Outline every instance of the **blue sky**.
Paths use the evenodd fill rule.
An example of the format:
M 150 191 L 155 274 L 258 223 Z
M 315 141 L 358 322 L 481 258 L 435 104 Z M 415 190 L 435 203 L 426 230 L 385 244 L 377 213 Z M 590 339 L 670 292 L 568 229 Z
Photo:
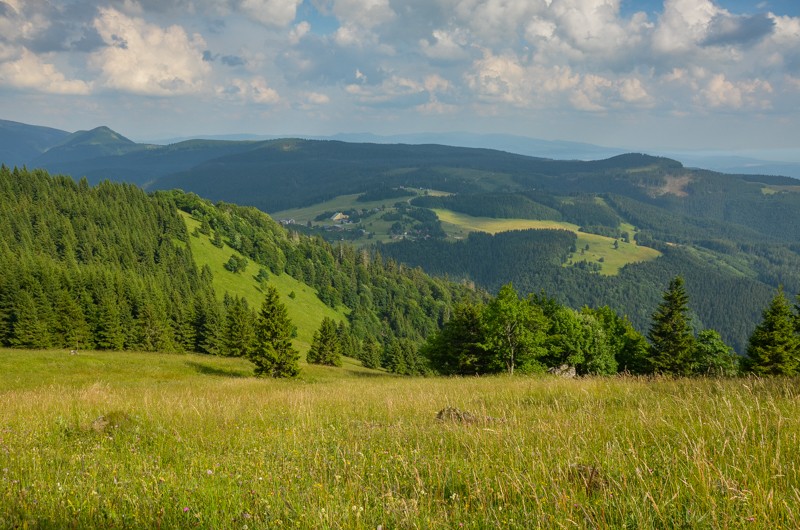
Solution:
M 75 130 L 106 125 L 137 140 L 233 133 L 317 135 L 356 132 L 383 134 L 456 131 L 515 134 L 646 150 L 800 148 L 800 3 L 796 0 L 98 0 L 0 0 L 0 118 Z

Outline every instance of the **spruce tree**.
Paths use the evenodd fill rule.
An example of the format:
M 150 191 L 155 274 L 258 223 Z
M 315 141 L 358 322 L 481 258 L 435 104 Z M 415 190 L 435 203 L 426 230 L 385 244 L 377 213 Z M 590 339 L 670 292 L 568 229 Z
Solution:
M 299 372 L 299 353 L 292 345 L 291 340 L 294 330 L 285 307 L 280 301 L 278 292 L 275 286 L 271 285 L 267 288 L 266 295 L 257 318 L 254 345 L 249 354 L 250 360 L 256 365 L 255 372 L 256 376 L 284 377 L 295 377 Z
M 794 326 L 794 318 L 789 303 L 781 288 L 764 312 L 762 321 L 755 329 L 749 340 L 745 365 L 747 370 L 759 375 L 792 375 L 797 374 L 800 368 L 800 342 Z
M 237 296 L 232 298 L 226 294 L 225 300 L 226 312 L 226 318 L 224 340 L 225 350 L 227 355 L 236 356 L 249 356 L 253 347 L 254 335 L 253 314 L 248 305 L 246 299 Z
M 650 361 L 655 372 L 660 374 L 681 375 L 690 375 L 693 371 L 694 338 L 689 318 L 688 297 L 685 290 L 683 277 L 678 276 L 670 282 L 668 289 L 663 293 L 663 300 L 652 317 L 652 322 L 648 337 L 651 344 L 650 349 Z
M 331 318 L 324 317 L 320 327 L 314 334 L 311 346 L 307 356 L 307 361 L 310 363 L 334 366 L 340 366 L 342 365 L 340 344 L 336 324 Z

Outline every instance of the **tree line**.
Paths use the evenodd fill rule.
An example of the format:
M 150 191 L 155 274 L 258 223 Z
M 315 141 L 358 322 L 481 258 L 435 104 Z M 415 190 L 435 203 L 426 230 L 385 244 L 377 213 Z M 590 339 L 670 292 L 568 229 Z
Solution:
M 495 297 L 485 304 L 461 304 L 455 309 L 453 318 L 422 347 L 422 352 L 437 372 L 449 375 L 473 375 L 504 372 L 534 373 L 571 367 L 580 375 L 606 375 L 621 372 L 639 375 L 705 376 L 732 376 L 745 372 L 761 375 L 800 375 L 800 299 L 793 310 L 781 289 L 763 313 L 761 322 L 750 336 L 746 357 L 739 357 L 714 329 L 694 330 L 683 277 L 677 276 L 671 281 L 651 319 L 650 327 L 646 336 L 636 331 L 628 320 L 607 307 L 573 310 L 542 294 L 521 298 L 511 283 L 503 286 Z

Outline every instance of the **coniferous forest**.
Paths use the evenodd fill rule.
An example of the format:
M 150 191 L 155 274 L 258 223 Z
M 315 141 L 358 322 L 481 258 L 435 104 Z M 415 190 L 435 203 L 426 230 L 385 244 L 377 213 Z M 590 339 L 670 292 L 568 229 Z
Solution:
M 308 361 L 337 366 L 341 354 L 361 360 L 364 365 L 403 374 L 441 373 L 445 374 L 526 373 L 574 368 L 578 374 L 638 373 L 734 375 L 742 368 L 759 373 L 795 374 L 800 366 L 799 315 L 781 290 L 765 308 L 760 326 L 750 335 L 743 363 L 714 328 L 699 326 L 688 306 L 692 295 L 679 274 L 664 290 L 661 302 L 651 306 L 647 332 L 602 304 L 574 311 L 543 290 L 518 293 L 514 285 L 503 285 L 496 296 L 403 266 L 377 253 L 287 231 L 256 208 L 210 202 L 179 191 L 146 193 L 134 185 L 104 182 L 92 187 L 86 181 L 4 166 L 0 170 L 0 345 L 13 347 L 197 352 L 250 358 L 260 375 L 295 376 L 299 356 L 290 344 L 293 328 L 275 291 L 268 289 L 260 311 L 238 297 L 215 295 L 209 266 L 198 266 L 191 253 L 188 230 L 178 211 L 186 212 L 201 224 L 195 236 L 224 242 L 272 274 L 288 274 L 314 288 L 320 300 L 331 307 L 346 307 L 347 321 L 338 326 L 327 318 L 316 332 Z M 525 234 L 512 232 L 499 236 L 471 235 L 469 244 L 490 255 L 495 253 L 491 245 L 511 245 Z M 567 231 L 537 232 L 543 243 L 566 249 L 575 239 Z M 534 253 L 519 262 L 547 267 Z M 457 262 L 475 263 L 464 254 Z

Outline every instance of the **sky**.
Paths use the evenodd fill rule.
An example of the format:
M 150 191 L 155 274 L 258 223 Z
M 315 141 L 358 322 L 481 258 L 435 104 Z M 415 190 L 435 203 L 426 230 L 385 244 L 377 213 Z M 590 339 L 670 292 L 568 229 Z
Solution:
M 446 132 L 500 133 L 639 149 L 800 149 L 800 0 L 98 0 L 0 0 L 0 118 L 75 131 L 105 125 L 135 140 L 241 133 L 269 135 L 395 134 Z

